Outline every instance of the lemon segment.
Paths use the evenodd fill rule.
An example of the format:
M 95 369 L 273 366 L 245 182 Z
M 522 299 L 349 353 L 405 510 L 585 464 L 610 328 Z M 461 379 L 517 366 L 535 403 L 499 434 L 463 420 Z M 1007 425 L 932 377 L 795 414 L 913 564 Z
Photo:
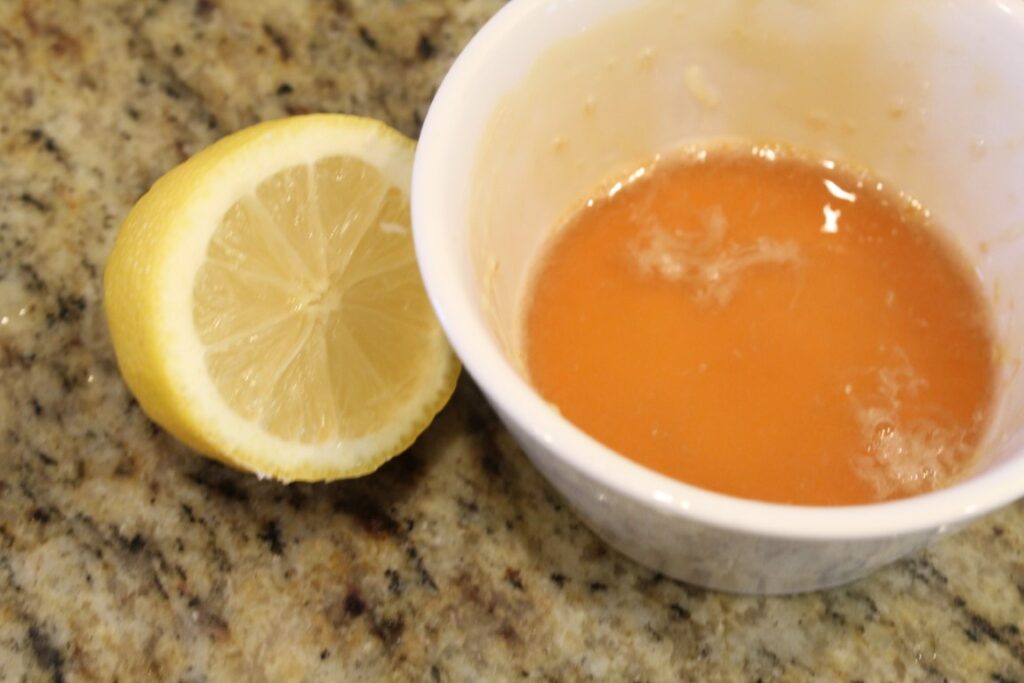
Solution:
M 451 396 L 459 367 L 433 313 L 420 280 L 411 235 L 408 198 L 414 143 L 377 121 L 339 115 L 313 115 L 268 122 L 234 134 L 207 148 L 161 178 L 130 212 L 117 237 L 104 277 L 105 305 L 117 359 L 127 384 L 149 416 L 192 448 L 240 468 L 289 481 L 333 479 L 368 473 L 409 445 Z

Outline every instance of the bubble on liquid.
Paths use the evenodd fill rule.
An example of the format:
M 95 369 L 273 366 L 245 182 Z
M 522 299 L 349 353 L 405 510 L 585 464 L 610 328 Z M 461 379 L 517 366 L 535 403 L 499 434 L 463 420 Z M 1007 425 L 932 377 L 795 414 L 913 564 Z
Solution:
M 752 269 L 768 266 L 782 266 L 798 264 L 800 257 L 799 245 L 792 241 L 780 241 L 761 236 L 751 244 L 738 245 L 727 240 L 728 222 L 724 210 L 717 205 L 701 217 L 699 226 L 677 226 L 671 230 L 655 221 L 650 221 L 631 243 L 630 253 L 633 261 L 641 275 L 659 277 L 686 285 L 696 301 L 702 304 L 725 305 L 732 299 L 743 275 Z

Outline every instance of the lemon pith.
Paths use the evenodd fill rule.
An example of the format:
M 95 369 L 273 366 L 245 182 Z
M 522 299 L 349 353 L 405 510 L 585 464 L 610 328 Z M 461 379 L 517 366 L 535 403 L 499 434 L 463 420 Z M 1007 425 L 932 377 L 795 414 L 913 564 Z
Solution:
M 224 138 L 166 174 L 139 200 L 122 225 L 104 275 L 105 307 L 118 362 L 127 384 L 149 416 L 190 447 L 238 467 L 287 480 L 333 479 L 367 473 L 409 445 L 447 401 L 454 388 L 459 367 L 432 312 L 420 282 L 411 240 L 408 197 L 414 142 L 376 121 L 340 115 L 314 115 L 266 122 Z

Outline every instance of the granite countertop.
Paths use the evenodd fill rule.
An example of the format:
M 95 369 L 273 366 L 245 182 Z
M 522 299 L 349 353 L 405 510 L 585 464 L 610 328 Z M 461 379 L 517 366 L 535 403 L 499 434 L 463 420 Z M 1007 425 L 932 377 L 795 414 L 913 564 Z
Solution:
M 367 479 L 344 483 L 286 486 L 236 472 L 196 456 L 150 423 L 118 377 L 102 313 L 101 273 L 117 227 L 134 201 L 163 172 L 220 136 L 261 119 L 319 110 L 372 114 L 415 136 L 437 83 L 459 49 L 501 2 L 494 0 L 213 0 L 0 1 L 0 605 L 0 681 L 404 680 L 1007 681 L 1024 681 L 1024 505 L 1016 503 L 917 555 L 846 588 L 789 598 L 745 598 L 710 593 L 666 579 L 612 552 L 588 531 L 536 473 L 464 376 L 454 400 L 410 451 Z

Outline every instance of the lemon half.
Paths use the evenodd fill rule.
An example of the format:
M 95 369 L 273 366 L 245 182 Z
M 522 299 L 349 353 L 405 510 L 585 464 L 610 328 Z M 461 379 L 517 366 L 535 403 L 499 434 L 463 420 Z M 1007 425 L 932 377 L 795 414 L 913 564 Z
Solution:
M 197 451 L 234 466 L 287 481 L 336 479 L 368 473 L 409 445 L 451 397 L 459 368 L 423 290 L 413 248 L 408 197 L 415 143 L 377 121 L 342 115 L 311 115 L 265 122 L 224 138 L 166 174 L 139 200 L 120 229 L 104 274 L 105 308 L 120 371 L 145 412 L 173 435 Z

